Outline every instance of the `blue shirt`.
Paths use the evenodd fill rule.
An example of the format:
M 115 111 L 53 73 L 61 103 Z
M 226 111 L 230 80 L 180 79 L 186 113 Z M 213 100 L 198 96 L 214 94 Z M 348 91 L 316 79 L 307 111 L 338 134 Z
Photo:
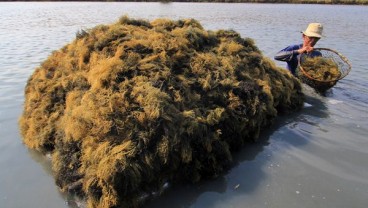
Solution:
M 276 60 L 283 61 L 287 62 L 287 69 L 294 75 L 296 75 L 296 69 L 298 65 L 298 61 L 299 53 L 296 51 L 302 47 L 302 44 L 298 44 L 300 45 L 292 45 L 285 48 L 280 51 L 275 55 L 274 59 Z
M 295 77 L 296 75 L 296 70 L 298 66 L 299 62 L 298 60 L 300 55 L 297 50 L 301 48 L 302 48 L 302 44 L 297 44 L 299 45 L 292 45 L 285 48 L 280 51 L 275 55 L 274 59 L 276 60 L 283 61 L 287 62 L 287 68 Z M 321 56 L 322 55 L 321 52 L 317 51 L 311 51 L 313 52 L 309 53 L 309 57 Z

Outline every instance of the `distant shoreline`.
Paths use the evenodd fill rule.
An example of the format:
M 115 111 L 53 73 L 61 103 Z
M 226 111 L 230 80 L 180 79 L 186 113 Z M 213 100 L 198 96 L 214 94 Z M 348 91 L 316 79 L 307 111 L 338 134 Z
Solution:
M 291 4 L 320 4 L 341 5 L 368 5 L 368 0 L 211 0 L 213 1 L 207 0 L 172 0 L 174 1 L 168 0 L 162 0 L 160 1 L 154 0 L 103 0 L 79 0 L 75 2 L 161 2 L 165 3 L 176 2 L 191 2 L 196 3 L 194 2 L 213 3 L 268 3 Z M 26 0 L 21 1 L 13 0 L 0 0 L 0 2 L 57 2 L 62 0 L 50 0 L 46 1 L 40 0 L 36 1 Z M 70 0 L 71 3 L 74 0 Z

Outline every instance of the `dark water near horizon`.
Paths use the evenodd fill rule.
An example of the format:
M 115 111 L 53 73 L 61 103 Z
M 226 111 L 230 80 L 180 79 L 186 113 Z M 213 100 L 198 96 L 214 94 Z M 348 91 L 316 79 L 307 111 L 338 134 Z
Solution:
M 368 37 L 368 6 L 276 4 L 154 3 L 29 2 L 10 3 L 0 2 L 0 208 L 79 207 L 84 205 L 73 201 L 67 196 L 60 193 L 54 182 L 49 160 L 38 153 L 25 147 L 22 143 L 17 124 L 19 116 L 22 112 L 24 97 L 23 92 L 27 80 L 34 70 L 52 51 L 60 48 L 74 39 L 77 30 L 90 28 L 100 24 L 108 24 L 116 21 L 123 15 L 151 20 L 161 17 L 174 19 L 194 18 L 200 21 L 204 28 L 211 30 L 224 29 L 234 29 L 244 37 L 252 38 L 265 56 L 272 58 L 277 51 L 289 45 L 301 42 L 301 31 L 311 22 L 322 22 L 325 27 L 324 33 L 326 37 L 320 40 L 316 46 L 331 48 L 340 52 L 350 60 L 353 67 L 351 73 L 324 96 L 318 95 L 309 88 L 305 87 L 307 98 L 304 109 L 297 113 L 279 118 L 272 127 L 263 131 L 258 143 L 244 147 L 242 151 L 235 153 L 235 166 L 217 179 L 194 185 L 171 187 L 160 197 L 147 203 L 146 207 L 169 207 L 264 208 L 304 208 L 368 208 Z M 280 67 L 285 65 L 281 62 L 276 62 Z

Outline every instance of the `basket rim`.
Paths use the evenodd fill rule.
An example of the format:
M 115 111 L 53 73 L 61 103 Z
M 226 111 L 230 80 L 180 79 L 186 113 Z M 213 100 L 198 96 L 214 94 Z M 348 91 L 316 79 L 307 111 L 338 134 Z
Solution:
M 298 63 L 299 67 L 301 70 L 302 74 L 306 76 L 307 78 L 312 80 L 315 81 L 326 83 L 331 82 L 335 82 L 342 79 L 346 76 L 348 75 L 351 70 L 352 67 L 351 64 L 347 58 L 343 55 L 335 50 L 328 48 L 314 48 L 314 50 L 325 50 L 330 51 L 338 55 L 344 62 L 348 64 L 348 69 L 346 73 L 342 75 L 338 78 L 333 80 L 319 80 L 312 77 L 304 70 L 300 63 L 301 55 L 301 53 L 298 59 Z

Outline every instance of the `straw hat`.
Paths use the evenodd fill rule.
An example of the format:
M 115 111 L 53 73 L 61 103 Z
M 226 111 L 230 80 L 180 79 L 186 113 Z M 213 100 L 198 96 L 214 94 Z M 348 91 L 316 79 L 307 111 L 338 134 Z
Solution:
M 321 38 L 322 36 L 323 27 L 321 23 L 310 23 L 305 31 L 302 31 L 303 34 L 309 37 L 314 37 Z

